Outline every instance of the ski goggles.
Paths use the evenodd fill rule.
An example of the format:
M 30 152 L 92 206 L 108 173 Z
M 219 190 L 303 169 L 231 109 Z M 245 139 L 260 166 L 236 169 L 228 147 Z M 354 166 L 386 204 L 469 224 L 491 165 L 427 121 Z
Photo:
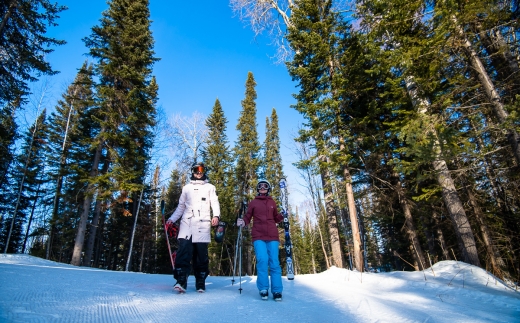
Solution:
M 261 190 L 262 189 L 268 190 L 270 188 L 269 185 L 270 184 L 264 183 L 260 183 L 257 185 L 257 189 Z
M 204 173 L 204 167 L 200 166 L 196 166 L 192 168 L 192 172 L 195 173 Z

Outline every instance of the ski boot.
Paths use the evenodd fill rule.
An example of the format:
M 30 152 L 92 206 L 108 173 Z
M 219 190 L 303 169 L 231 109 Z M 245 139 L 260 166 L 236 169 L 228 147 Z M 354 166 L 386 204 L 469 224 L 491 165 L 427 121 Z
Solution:
M 196 290 L 200 293 L 204 293 L 205 291 L 205 280 L 207 276 L 206 272 L 196 272 L 195 274 L 196 282 L 195 287 L 196 285 Z
M 173 288 L 174 290 L 179 292 L 180 293 L 185 293 L 187 288 L 187 276 L 185 271 L 181 268 L 176 268 L 175 271 L 175 277 L 177 281 Z

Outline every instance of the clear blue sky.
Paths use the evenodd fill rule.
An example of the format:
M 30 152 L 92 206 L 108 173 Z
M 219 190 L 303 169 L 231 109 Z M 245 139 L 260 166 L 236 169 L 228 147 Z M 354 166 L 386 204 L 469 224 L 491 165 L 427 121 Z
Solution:
M 265 139 L 265 120 L 274 106 L 279 116 L 280 137 L 282 142 L 282 157 L 284 164 L 284 171 L 288 177 L 292 200 L 299 194 L 293 191 L 298 188 L 296 182 L 298 175 L 291 163 L 297 159 L 291 151 L 294 145 L 292 139 L 303 119 L 291 106 L 295 101 L 292 95 L 297 89 L 284 64 L 276 65 L 273 57 L 277 51 L 266 36 L 255 39 L 254 33 L 239 18 L 234 16 L 228 1 L 220 0 L 186 1 L 150 0 L 150 8 L 156 57 L 162 59 L 154 65 L 154 73 L 159 85 L 159 99 L 158 104 L 168 116 L 177 113 L 190 117 L 194 110 L 209 116 L 217 96 L 221 103 L 228 122 L 228 138 L 232 147 L 236 138 L 235 129 L 241 107 L 240 102 L 244 98 L 246 77 L 249 71 L 253 72 L 257 85 L 257 120 L 260 143 Z M 65 89 L 75 77 L 77 70 L 88 57 L 88 51 L 81 39 L 90 35 L 92 27 L 99 24 L 102 12 L 108 8 L 106 0 L 91 0 L 87 2 L 75 0 L 55 0 L 68 8 L 56 22 L 60 25 L 49 29 L 49 35 L 58 39 L 66 40 L 67 44 L 56 48 L 48 58 L 54 68 L 61 73 L 51 78 L 55 98 L 59 98 Z

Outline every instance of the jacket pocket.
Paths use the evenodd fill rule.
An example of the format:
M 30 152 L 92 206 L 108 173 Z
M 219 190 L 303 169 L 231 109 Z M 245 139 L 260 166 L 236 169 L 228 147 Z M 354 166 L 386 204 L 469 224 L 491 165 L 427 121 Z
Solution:
M 209 220 L 203 219 L 205 220 L 200 220 L 198 223 L 198 230 L 201 235 L 205 235 L 210 234 L 211 226 L 211 221 Z

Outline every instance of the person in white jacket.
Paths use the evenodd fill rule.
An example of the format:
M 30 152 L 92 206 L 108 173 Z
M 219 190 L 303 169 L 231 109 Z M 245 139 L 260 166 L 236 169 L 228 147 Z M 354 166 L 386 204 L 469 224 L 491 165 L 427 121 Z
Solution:
M 211 240 L 211 226 L 218 226 L 220 215 L 220 208 L 215 186 L 209 183 L 205 174 L 205 167 L 203 163 L 199 162 L 192 165 L 192 175 L 189 183 L 183 187 L 178 206 L 174 212 L 167 221 L 172 223 L 181 218 L 178 237 L 179 247 L 176 255 L 174 277 L 177 281 L 173 289 L 181 293 L 186 293 L 188 277 L 193 266 L 196 282 L 196 290 L 200 292 L 205 292 L 205 280 L 208 275 L 209 265 L 208 250 L 208 246 Z

